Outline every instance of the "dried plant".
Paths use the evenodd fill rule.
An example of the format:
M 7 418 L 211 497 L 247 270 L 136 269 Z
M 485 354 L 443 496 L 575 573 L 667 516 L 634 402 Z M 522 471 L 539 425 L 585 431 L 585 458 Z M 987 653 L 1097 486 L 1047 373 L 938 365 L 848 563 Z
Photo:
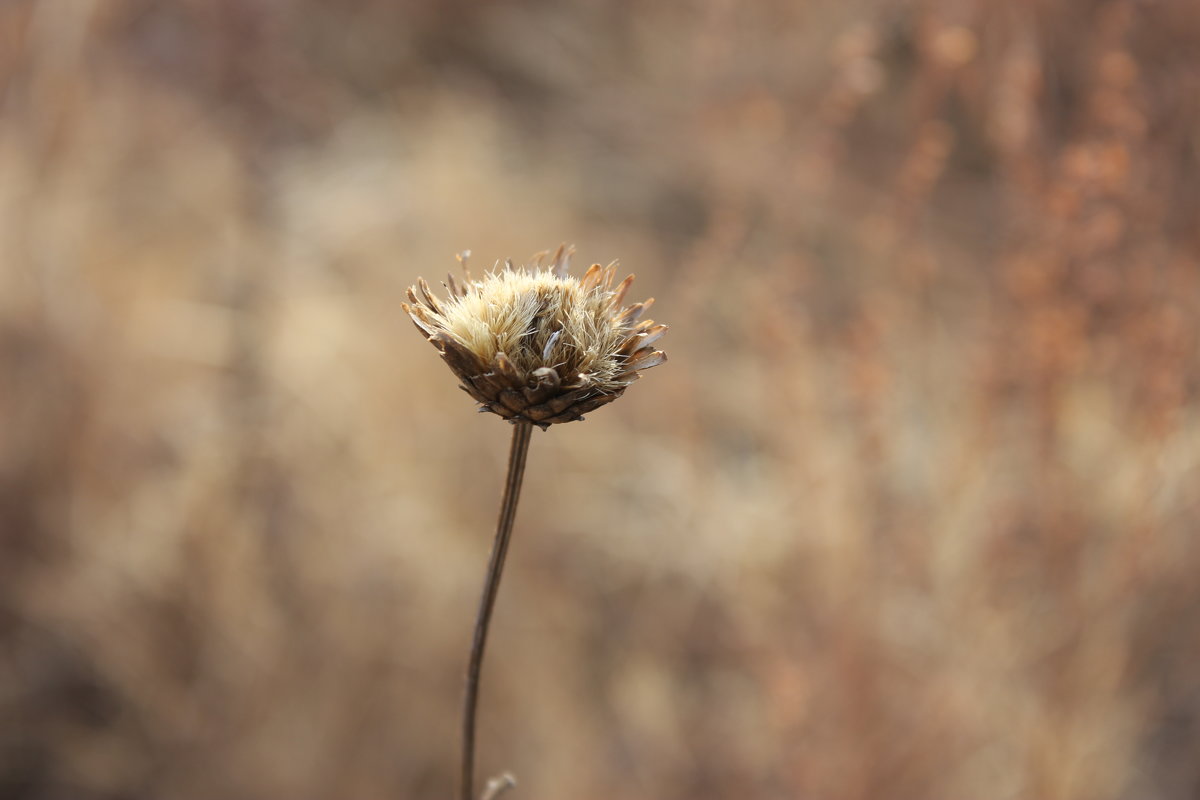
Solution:
M 561 245 L 548 265 L 543 264 L 549 253 L 536 254 L 532 267 L 517 268 L 510 262 L 479 280 L 447 278 L 448 299 L 437 299 L 424 279 L 407 291 L 412 304 L 402 305 L 462 383 L 461 387 L 480 403 L 480 410 L 494 412 L 514 424 L 506 483 L 469 657 L 463 711 L 460 799 L 473 797 L 475 726 L 480 674 L 489 624 L 511 535 L 533 424 L 547 430 L 550 424 L 583 420 L 583 414 L 615 400 L 644 370 L 664 362 L 667 356 L 653 346 L 666 332 L 668 326 L 641 319 L 654 299 L 623 306 L 633 274 L 613 288 L 616 264 L 591 266 L 580 280 L 567 274 L 572 249 Z M 491 781 L 483 796 L 492 798 L 514 783 L 510 775 Z M 468 252 L 459 256 L 465 271 Z
M 666 332 L 667 326 L 640 319 L 653 303 L 653 298 L 627 306 L 621 305 L 634 276 L 630 275 L 613 289 L 616 264 L 591 266 L 580 281 L 567 275 L 571 250 L 560 246 L 547 270 L 541 269 L 546 253 L 535 256 L 535 270 L 512 267 L 488 273 L 482 280 L 459 282 L 447 275 L 448 300 L 437 299 L 423 278 L 407 292 L 413 304 L 403 306 L 461 381 L 463 389 L 481 404 L 481 408 L 513 421 L 527 421 L 546 429 L 550 424 L 580 420 L 583 414 L 617 399 L 642 371 L 666 361 L 666 356 L 652 346 Z
M 493 499 L 460 455 L 479 447 L 475 425 L 412 425 L 446 376 L 429 356 L 396 371 L 396 256 L 429 265 L 464 226 L 488 253 L 559 230 L 621 238 L 622 253 L 646 254 L 638 279 L 671 282 L 671 347 L 704 354 L 657 375 L 643 424 L 575 430 L 569 451 L 539 452 L 531 479 L 577 463 L 589 480 L 551 482 L 520 510 L 531 557 L 504 567 L 540 620 L 504 629 L 504 662 L 492 655 L 480 758 L 497 746 L 511 762 L 477 767 L 476 798 L 491 774 L 520 765 L 528 796 L 687 800 L 699 798 L 1196 800 L 1200 783 L 1200 535 L 1200 178 L 1200 3 L 716 3 L 278 3 L 0 2 L 0 421 L 0 798 L 422 798 L 455 793 L 458 755 L 438 721 L 457 726 L 463 635 L 440 614 L 478 574 L 452 530 L 482 531 Z

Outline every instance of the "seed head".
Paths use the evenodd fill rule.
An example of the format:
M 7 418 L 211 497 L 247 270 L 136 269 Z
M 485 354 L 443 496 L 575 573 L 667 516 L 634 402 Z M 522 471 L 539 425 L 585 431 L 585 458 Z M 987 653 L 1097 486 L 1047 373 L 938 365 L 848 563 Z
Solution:
M 516 267 L 510 262 L 479 280 L 447 278 L 448 299 L 438 299 L 423 278 L 407 291 L 411 303 L 402 306 L 462 383 L 462 388 L 480 403 L 481 411 L 491 411 L 510 421 L 525 420 L 546 428 L 551 424 L 582 419 L 583 414 L 617 399 L 642 371 L 666 361 L 666 355 L 652 346 L 666 331 L 668 326 L 641 319 L 654 299 L 626 306 L 622 303 L 634 276 L 630 275 L 614 288 L 616 264 L 591 266 L 580 280 L 566 274 L 572 249 L 559 247 L 550 264 L 543 266 L 547 253 L 537 255 L 532 266 Z

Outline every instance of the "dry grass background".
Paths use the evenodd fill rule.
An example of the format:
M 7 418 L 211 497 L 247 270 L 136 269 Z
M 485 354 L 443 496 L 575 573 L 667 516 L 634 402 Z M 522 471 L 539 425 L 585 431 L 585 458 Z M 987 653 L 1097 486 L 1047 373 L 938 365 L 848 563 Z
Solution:
M 484 681 L 480 771 L 515 770 L 524 798 L 1163 798 L 1200 797 L 1200 238 L 1200 8 L 1183 0 L 616 3 L 155 0 L 8 0 L 0 13 L 0 796 L 16 798 L 440 798 L 453 788 L 461 675 L 500 486 L 509 429 L 471 404 L 398 308 L 406 285 L 471 247 L 477 265 L 575 241 L 581 264 L 620 257 L 671 330 L 670 361 L 587 422 L 537 434 Z

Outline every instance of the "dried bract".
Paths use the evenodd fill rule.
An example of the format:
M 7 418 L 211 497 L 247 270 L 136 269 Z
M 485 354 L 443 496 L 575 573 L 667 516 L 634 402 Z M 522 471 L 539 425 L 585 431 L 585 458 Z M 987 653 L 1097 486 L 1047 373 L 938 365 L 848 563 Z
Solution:
M 540 254 L 531 267 L 515 267 L 510 263 L 478 280 L 447 277 L 448 298 L 437 298 L 423 278 L 407 291 L 411 303 L 402 306 L 462 382 L 462 387 L 487 410 L 513 421 L 524 420 L 542 426 L 581 419 L 583 414 L 617 399 L 642 371 L 666 361 L 666 355 L 653 347 L 668 327 L 643 318 L 654 299 L 624 306 L 624 297 L 633 279 L 632 274 L 614 287 L 616 264 L 591 266 L 580 280 L 566 274 L 571 251 L 561 246 L 547 265 L 542 265 L 548 254 Z

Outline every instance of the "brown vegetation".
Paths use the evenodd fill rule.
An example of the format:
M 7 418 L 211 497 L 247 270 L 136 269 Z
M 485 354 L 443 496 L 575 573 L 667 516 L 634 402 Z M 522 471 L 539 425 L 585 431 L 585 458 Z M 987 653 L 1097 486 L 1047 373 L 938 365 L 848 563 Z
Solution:
M 588 422 L 536 433 L 485 680 L 480 772 L 515 771 L 518 798 L 1185 799 L 1200 793 L 1200 237 L 1200 8 L 1182 1 L 621 3 L 154 0 L 0 2 L 0 796 L 43 799 L 446 798 L 453 790 L 463 661 L 510 431 L 460 392 L 400 308 L 408 284 L 470 247 L 478 265 L 574 241 L 580 264 L 619 258 L 672 326 L 669 365 Z

